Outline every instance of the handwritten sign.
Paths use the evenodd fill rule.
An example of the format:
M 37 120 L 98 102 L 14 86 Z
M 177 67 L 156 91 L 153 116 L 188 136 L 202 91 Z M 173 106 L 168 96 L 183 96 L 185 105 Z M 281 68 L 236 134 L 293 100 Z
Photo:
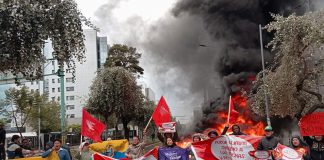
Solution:
M 273 154 L 275 158 L 275 159 L 286 160 L 302 160 L 302 153 L 295 150 L 286 146 L 279 144 L 278 144 L 276 148 L 274 150 Z
M 301 135 L 306 136 L 324 135 L 324 124 L 323 126 L 324 120 L 324 112 L 314 112 L 314 113 L 307 115 L 301 118 L 299 125 L 300 125 L 300 129 Z
M 176 123 L 174 122 L 170 122 L 166 123 L 162 123 L 161 125 L 159 125 L 158 129 L 160 133 L 175 133 L 176 131 Z

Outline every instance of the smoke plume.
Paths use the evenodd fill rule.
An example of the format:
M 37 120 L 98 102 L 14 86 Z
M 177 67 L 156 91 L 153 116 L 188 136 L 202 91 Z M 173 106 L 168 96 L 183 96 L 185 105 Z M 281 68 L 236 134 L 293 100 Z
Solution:
M 276 13 L 286 15 L 293 13 L 302 14 L 307 11 L 315 8 L 314 3 L 322 3 L 318 0 L 311 3 L 305 0 L 193 0 L 178 0 L 172 10 L 163 17 L 153 23 L 146 23 L 141 17 L 135 16 L 129 18 L 122 22 L 117 22 L 116 17 L 112 17 L 112 12 L 106 10 L 113 10 L 120 2 L 114 1 L 103 6 L 98 10 L 97 17 L 99 20 L 97 24 L 107 34 L 112 43 L 125 43 L 136 47 L 143 52 L 143 59 L 141 63 L 144 67 L 145 71 L 144 77 L 148 79 L 148 85 L 153 88 L 157 95 L 164 95 L 170 105 L 172 111 L 174 108 L 178 115 L 192 113 L 191 109 L 200 106 L 204 99 L 210 99 L 214 97 L 213 103 L 204 103 L 203 110 L 203 119 L 198 125 L 198 129 L 202 130 L 208 127 L 215 117 L 215 111 L 226 105 L 228 94 L 241 90 L 234 84 L 246 82 L 248 83 L 247 78 L 255 74 L 261 70 L 261 64 L 259 34 L 258 24 L 265 25 L 271 21 L 270 13 Z M 269 52 L 265 51 L 266 64 L 270 63 L 273 56 Z M 264 44 L 270 41 L 271 35 L 263 32 Z

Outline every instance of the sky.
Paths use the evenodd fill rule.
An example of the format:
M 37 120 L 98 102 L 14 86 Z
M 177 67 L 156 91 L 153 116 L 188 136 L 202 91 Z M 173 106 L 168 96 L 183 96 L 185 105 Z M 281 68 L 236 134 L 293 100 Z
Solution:
M 159 20 L 170 15 L 170 10 L 175 4 L 176 0 L 94 0 L 90 1 L 86 0 L 76 0 L 79 8 L 84 15 L 89 18 L 94 24 L 100 28 L 100 33 L 97 35 L 103 36 L 107 36 L 109 45 L 117 43 L 135 45 L 129 43 L 137 40 L 131 39 L 141 37 L 129 35 L 132 32 L 127 29 L 134 29 L 137 34 L 139 30 L 145 30 L 152 25 L 159 23 Z M 183 123 L 187 123 L 190 119 L 193 113 L 193 108 L 184 110 L 184 108 L 189 104 L 193 103 L 177 99 L 171 91 L 162 89 L 166 87 L 156 83 L 158 77 L 154 76 L 152 68 L 156 62 L 149 61 L 149 55 L 144 52 L 147 52 L 140 47 L 142 46 L 135 46 L 143 55 L 141 64 L 145 71 L 140 81 L 145 83 L 147 87 L 152 88 L 155 93 L 156 101 L 162 96 L 165 97 L 173 116 L 175 116 Z M 172 76 L 176 71 L 172 70 L 167 73 L 170 77 L 168 84 L 173 82 Z M 126 26 L 134 23 L 134 26 Z M 105 12 L 105 15 L 101 15 Z

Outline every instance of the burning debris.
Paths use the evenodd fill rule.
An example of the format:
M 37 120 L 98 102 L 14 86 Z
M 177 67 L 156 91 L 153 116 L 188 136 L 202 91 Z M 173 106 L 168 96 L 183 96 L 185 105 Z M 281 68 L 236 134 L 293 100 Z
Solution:
M 232 95 L 234 101 L 235 109 L 239 111 L 240 115 L 236 123 L 240 125 L 242 131 L 251 135 L 262 135 L 266 124 L 264 123 L 265 117 L 260 117 L 254 114 L 249 108 L 248 95 L 252 87 L 253 82 L 257 73 L 261 70 L 261 61 L 258 28 L 259 24 L 264 25 L 272 21 L 270 13 L 276 13 L 286 15 L 293 13 L 298 15 L 302 14 L 311 8 L 312 3 L 304 0 L 290 0 L 286 1 L 276 0 L 256 0 L 252 1 L 246 0 L 236 0 L 232 1 L 224 0 L 216 0 L 212 1 L 206 0 L 181 0 L 173 10 L 175 15 L 180 17 L 184 14 L 188 13 L 195 16 L 202 17 L 204 23 L 207 31 L 213 36 L 213 40 L 223 42 L 218 53 L 220 57 L 215 65 L 215 69 L 223 79 L 223 83 L 218 85 L 224 86 L 225 94 L 217 98 L 203 104 L 203 119 L 196 126 L 196 132 L 206 132 L 211 129 L 216 129 L 219 134 L 227 123 L 228 96 Z M 267 50 L 264 57 L 268 66 L 274 57 Z M 264 34 L 265 44 L 271 39 L 271 34 Z M 273 124 L 275 128 L 277 124 Z

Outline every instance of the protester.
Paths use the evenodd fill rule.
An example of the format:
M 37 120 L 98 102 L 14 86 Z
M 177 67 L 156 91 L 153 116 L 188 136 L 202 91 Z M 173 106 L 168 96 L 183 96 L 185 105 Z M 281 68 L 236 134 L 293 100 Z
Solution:
M 176 145 L 175 140 L 170 137 L 167 137 L 165 141 L 164 147 L 160 147 L 158 151 L 158 159 L 161 160 L 171 160 L 169 159 L 176 160 L 189 160 L 189 149 L 183 149 L 177 146 Z
M 4 160 L 6 159 L 5 148 L 6 132 L 4 128 L 4 124 L 2 123 L 0 123 L 0 160 Z
M 303 159 L 306 160 L 310 160 L 309 148 L 308 148 L 307 144 L 303 142 L 299 136 L 293 136 L 291 140 L 291 147 L 295 150 L 300 152 L 303 153 Z
M 161 143 L 165 144 L 165 142 L 166 138 L 171 138 L 175 140 L 176 142 L 179 141 L 179 137 L 177 132 L 173 133 L 159 133 L 157 136 Z
M 309 146 L 310 148 L 310 154 L 311 160 L 323 160 L 324 158 L 324 140 L 323 136 L 318 136 L 310 137 L 306 136 L 308 137 L 304 137 L 304 139 Z
M 200 142 L 202 140 L 199 134 L 195 134 L 194 136 L 193 134 L 192 141 L 193 143 L 198 142 Z M 189 153 L 189 157 L 191 160 L 195 160 L 194 154 L 193 151 L 192 151 L 190 146 L 188 147 Z
M 48 157 L 50 159 L 49 157 L 53 157 L 57 159 L 59 158 L 61 160 L 71 160 L 69 153 L 66 149 L 62 148 L 62 144 L 61 140 L 57 139 L 55 139 L 54 142 L 54 146 L 50 149 L 46 151 L 46 152 L 42 154 L 42 158 L 46 158 Z
M 165 147 L 171 148 L 176 147 L 176 143 L 175 142 L 172 138 L 168 137 L 167 137 L 165 141 Z
M 31 150 L 31 145 L 30 147 L 29 139 L 23 139 L 22 142 L 21 148 L 22 146 L 22 148 L 27 150 Z
M 193 143 L 201 141 L 201 139 L 200 135 L 196 134 L 194 136 L 193 134 L 192 141 Z
M 67 150 L 70 156 L 70 159 L 72 160 L 72 156 L 70 148 L 68 144 L 69 143 L 65 144 L 61 144 L 63 145 L 61 147 L 66 150 Z M 88 143 L 90 144 L 89 141 Z
M 134 159 L 139 158 L 144 155 L 143 151 L 145 146 L 146 146 L 147 140 L 146 131 L 142 132 L 144 133 L 143 142 L 140 143 L 140 140 L 138 136 L 134 136 L 133 139 L 132 143 L 127 150 L 125 156 L 126 154 L 126 157 L 130 159 Z
M 114 151 L 111 144 L 107 144 L 105 148 L 105 152 L 104 150 L 103 155 L 105 155 L 109 157 L 113 157 L 114 155 Z
M 22 158 L 24 158 L 22 151 L 22 149 L 19 144 L 20 140 L 20 136 L 18 135 L 13 135 L 11 139 L 11 142 L 8 144 L 7 149 L 7 155 L 9 159 Z
M 241 132 L 240 126 L 236 124 L 234 124 L 231 129 L 232 129 L 232 132 L 234 132 L 229 135 L 247 135 L 245 133 Z M 226 133 L 229 127 L 229 125 L 226 125 L 223 132 L 225 132 Z
M 83 142 L 81 145 L 81 151 L 78 151 L 80 152 L 76 155 L 76 159 L 81 160 L 92 160 L 92 154 L 95 152 L 92 152 L 89 148 L 89 143 L 87 142 Z
M 215 138 L 220 135 L 216 132 L 218 131 L 213 130 L 209 132 L 208 131 L 208 136 L 210 139 Z M 228 125 L 226 125 L 221 134 L 221 135 L 225 135 L 227 131 L 228 127 Z
M 270 126 L 266 126 L 264 130 L 265 130 L 265 137 L 262 138 L 258 145 L 257 150 L 263 150 L 268 151 L 266 150 L 271 150 L 275 149 L 277 145 L 279 142 L 278 138 L 274 137 L 273 134 L 274 133 L 272 127 Z

